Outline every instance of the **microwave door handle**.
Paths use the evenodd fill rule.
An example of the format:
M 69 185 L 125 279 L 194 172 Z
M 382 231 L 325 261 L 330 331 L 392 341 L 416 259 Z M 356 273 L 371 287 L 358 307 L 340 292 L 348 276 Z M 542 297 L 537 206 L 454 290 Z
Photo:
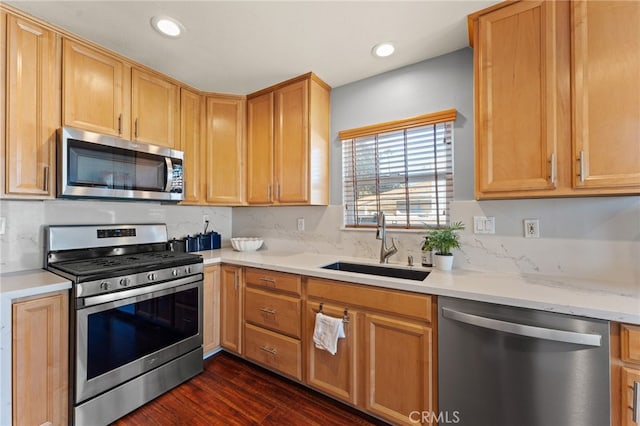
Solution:
M 164 191 L 166 192 L 170 192 L 173 184 L 173 164 L 171 158 L 167 157 L 165 157 L 166 167 L 167 172 L 166 175 L 166 185 Z

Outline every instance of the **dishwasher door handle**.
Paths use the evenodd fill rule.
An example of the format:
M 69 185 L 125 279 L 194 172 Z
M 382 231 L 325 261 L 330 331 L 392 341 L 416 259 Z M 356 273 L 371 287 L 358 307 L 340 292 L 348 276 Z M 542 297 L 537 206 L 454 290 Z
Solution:
M 582 333 L 539 327 L 493 319 L 466 313 L 442 307 L 442 313 L 443 317 L 475 326 L 512 334 L 547 340 L 569 343 L 588 346 L 600 347 L 602 336 L 597 334 L 592 334 Z

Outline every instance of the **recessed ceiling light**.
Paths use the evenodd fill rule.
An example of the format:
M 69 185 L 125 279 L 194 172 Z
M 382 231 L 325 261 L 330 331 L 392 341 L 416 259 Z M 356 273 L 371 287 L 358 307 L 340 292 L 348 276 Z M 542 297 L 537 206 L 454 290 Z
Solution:
M 181 23 L 174 19 L 169 17 L 163 16 L 156 16 L 151 19 L 151 24 L 154 29 L 163 35 L 174 38 L 178 37 L 183 33 L 184 27 Z
M 372 54 L 377 57 L 387 57 L 393 54 L 395 50 L 395 49 L 394 45 L 390 42 L 383 42 L 385 43 L 380 43 L 374 46 L 372 50 Z

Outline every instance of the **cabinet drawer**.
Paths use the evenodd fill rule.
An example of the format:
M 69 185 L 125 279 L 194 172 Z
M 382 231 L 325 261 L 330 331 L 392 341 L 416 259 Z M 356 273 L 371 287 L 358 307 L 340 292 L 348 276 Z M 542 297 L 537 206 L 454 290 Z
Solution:
M 301 361 L 301 344 L 299 340 L 293 339 L 249 324 L 245 324 L 245 356 L 249 359 L 299 380 L 302 380 Z
M 245 274 L 245 280 L 247 285 L 273 289 L 294 293 L 300 296 L 301 292 L 301 279 L 299 275 L 275 272 L 273 271 L 259 269 L 247 268 Z
M 373 287 L 364 285 L 350 284 L 323 279 L 307 278 L 307 295 L 309 299 L 314 299 L 321 302 L 330 300 L 342 304 L 346 307 L 353 306 L 359 306 L 392 313 L 425 321 L 430 322 L 432 318 L 432 305 L 435 299 L 428 295 L 407 292 Z
M 640 364 L 640 326 L 627 325 L 623 324 L 621 327 L 621 356 L 624 361 Z
M 259 326 L 289 335 L 293 337 L 300 338 L 301 313 L 301 302 L 298 298 L 277 294 L 269 293 L 255 289 L 247 288 L 245 292 L 245 320 Z

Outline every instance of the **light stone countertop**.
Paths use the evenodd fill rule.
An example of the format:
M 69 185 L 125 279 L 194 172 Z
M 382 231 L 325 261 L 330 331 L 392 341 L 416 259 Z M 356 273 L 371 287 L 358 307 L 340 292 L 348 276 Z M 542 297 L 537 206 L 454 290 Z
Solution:
M 360 263 L 377 264 L 376 259 L 370 259 L 312 253 L 291 253 L 263 250 L 252 252 L 239 252 L 227 249 L 198 252 L 203 256 L 205 264 L 226 263 L 369 285 L 380 287 L 508 305 L 513 306 L 636 324 L 640 324 L 640 290 L 639 285 L 592 281 L 534 274 L 498 273 L 455 269 L 450 272 L 432 270 L 428 277 L 422 282 L 324 269 L 320 267 L 339 260 Z M 389 266 L 402 267 L 406 266 L 390 262 Z M 419 266 L 413 269 L 425 269 Z

